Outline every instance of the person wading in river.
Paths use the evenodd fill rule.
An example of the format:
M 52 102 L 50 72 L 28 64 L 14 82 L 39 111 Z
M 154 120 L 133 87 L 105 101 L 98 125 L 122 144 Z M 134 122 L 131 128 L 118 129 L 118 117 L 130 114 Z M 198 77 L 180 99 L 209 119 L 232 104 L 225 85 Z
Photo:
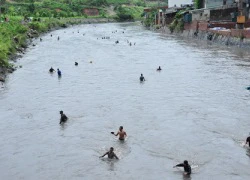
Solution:
M 124 141 L 126 136 L 127 136 L 126 132 L 123 130 L 123 126 L 120 126 L 119 130 L 116 134 L 113 132 L 110 133 L 113 134 L 116 136 L 120 135 L 119 136 L 119 140 Z
M 61 76 L 61 72 L 58 68 L 57 70 L 57 73 L 60 78 Z
M 64 124 L 68 119 L 68 117 L 62 112 L 64 111 L 60 111 L 61 118 L 60 119 L 60 124 Z
M 100 158 L 106 156 L 107 154 L 109 159 L 113 159 L 115 157 L 117 159 L 119 159 L 113 151 L 114 151 L 114 149 L 112 146 L 109 151 L 104 154 L 105 155 L 100 156 Z
M 145 79 L 143 75 L 144 74 L 141 74 L 140 79 L 141 82 L 145 81 Z
M 50 73 L 53 73 L 55 70 L 51 67 L 49 70 Z
M 175 167 L 174 165 L 174 169 L 176 167 L 184 167 L 184 175 L 190 175 L 191 173 L 191 166 L 189 165 L 187 160 L 184 160 L 184 162 L 176 165 Z
M 157 71 L 161 71 L 162 70 L 160 66 L 159 66 L 157 70 Z

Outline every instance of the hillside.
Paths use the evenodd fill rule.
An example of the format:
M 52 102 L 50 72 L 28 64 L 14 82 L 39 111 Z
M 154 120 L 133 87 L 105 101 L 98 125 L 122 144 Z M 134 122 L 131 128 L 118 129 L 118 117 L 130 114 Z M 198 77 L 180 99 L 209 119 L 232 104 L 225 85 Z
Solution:
M 0 0 L 0 67 L 9 66 L 8 60 L 10 55 L 14 54 L 22 48 L 26 47 L 26 42 L 27 38 L 30 38 L 29 34 L 32 29 L 39 33 L 48 31 L 52 28 L 60 26 L 66 26 L 67 23 L 78 23 L 75 19 L 92 18 L 105 18 L 114 19 L 117 21 L 130 21 L 142 19 L 143 9 L 146 7 L 159 6 L 166 5 L 166 0 L 156 1 L 134 0 Z M 80 19 L 79 22 L 83 22 Z

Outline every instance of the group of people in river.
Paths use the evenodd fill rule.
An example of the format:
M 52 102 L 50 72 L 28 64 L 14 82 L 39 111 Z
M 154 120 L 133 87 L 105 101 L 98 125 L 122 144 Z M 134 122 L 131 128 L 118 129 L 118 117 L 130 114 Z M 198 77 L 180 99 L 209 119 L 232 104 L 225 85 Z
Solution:
M 62 74 L 60 69 L 58 67 L 57 71 L 58 77 L 61 77 Z M 49 70 L 50 73 L 52 73 L 56 71 L 51 67 Z
M 120 127 L 117 133 L 116 134 L 113 132 L 110 133 L 116 136 L 120 135 L 119 136 L 119 140 L 121 141 L 124 141 L 126 136 L 127 136 L 126 132 L 123 130 L 123 126 L 120 126 Z M 101 156 L 100 157 L 100 158 L 106 156 L 107 154 L 109 159 L 113 159 L 114 158 L 119 159 L 115 153 L 114 152 L 114 148 L 112 147 L 110 147 L 110 150 Z
M 58 67 L 57 70 L 58 77 L 61 77 L 62 75 L 62 73 L 60 69 Z M 55 71 L 55 70 L 52 66 L 49 70 L 50 73 L 54 73 Z M 75 66 L 78 66 L 78 62 L 75 62 Z M 92 62 L 91 61 L 91 63 L 92 63 Z
M 184 169 L 184 175 L 191 175 L 192 171 L 192 169 L 188 161 L 186 160 L 184 160 L 183 163 L 178 164 L 172 167 L 174 168 L 179 167 L 183 167 Z M 123 126 L 120 126 L 120 127 L 117 133 L 113 132 L 110 133 L 114 135 L 115 136 L 119 136 L 119 141 L 124 141 L 127 136 L 127 133 L 124 131 Z M 120 158 L 116 155 L 114 147 L 110 147 L 109 150 L 110 151 L 105 152 L 100 158 L 107 156 L 110 159 L 118 159 Z M 64 111 L 60 111 L 60 114 L 61 116 L 59 124 L 62 125 L 67 122 L 68 118 L 63 112 Z M 247 138 L 245 144 L 249 146 L 250 148 L 250 133 L 248 138 L 247 136 Z M 145 78 L 142 73 L 141 76 L 139 78 L 140 82 L 144 82 L 145 80 Z M 57 72 L 58 76 L 61 76 L 62 74 L 59 68 L 58 67 Z M 48 71 L 52 73 L 56 71 L 51 67 Z M 163 70 L 162 69 L 160 65 L 156 70 L 159 71 Z M 108 37 L 104 37 L 101 39 L 109 39 Z M 118 44 L 119 42 L 118 40 L 114 43 Z M 76 61 L 75 63 L 76 67 L 78 64 Z M 131 46 L 131 42 L 127 42 L 130 43 Z
M 183 167 L 184 169 L 184 175 L 190 175 L 192 171 L 190 166 L 187 160 L 184 160 L 184 162 L 176 165 L 172 168 L 179 167 Z M 127 134 L 125 130 L 124 132 L 123 126 L 120 126 L 118 131 L 117 133 L 113 132 L 110 133 L 114 135 L 115 136 L 119 136 L 119 141 L 125 141 L 125 139 L 127 136 Z M 110 159 L 114 159 L 114 158 L 118 160 L 119 159 L 117 155 L 115 154 L 114 149 L 113 147 L 110 147 L 109 151 L 108 151 L 98 158 L 106 157 L 104 156 L 108 155 L 106 156 Z M 60 114 L 61 115 L 59 124 L 62 125 L 67 122 L 68 118 L 63 112 L 61 109 Z M 249 137 L 248 141 L 249 143 L 250 141 L 250 137 Z
M 144 82 L 145 80 L 145 78 L 142 73 L 139 79 L 141 81 L 139 82 Z M 161 71 L 162 70 L 160 65 L 157 69 L 157 71 Z

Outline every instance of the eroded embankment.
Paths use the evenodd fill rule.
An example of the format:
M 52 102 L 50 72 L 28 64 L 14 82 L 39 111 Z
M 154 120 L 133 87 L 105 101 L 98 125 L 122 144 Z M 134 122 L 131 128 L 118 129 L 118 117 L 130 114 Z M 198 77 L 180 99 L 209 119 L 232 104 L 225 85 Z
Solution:
M 177 33 L 179 32 L 174 32 L 174 34 L 184 37 L 189 38 L 201 40 L 205 41 L 209 41 L 213 43 L 227 46 L 231 46 L 243 48 L 249 48 L 250 50 L 250 39 L 243 36 L 239 34 L 238 36 L 233 36 L 229 33 L 227 32 L 223 33 L 218 31 L 210 30 L 205 31 L 187 30 L 182 31 L 184 32 Z M 167 26 L 160 29 L 164 33 L 171 33 Z

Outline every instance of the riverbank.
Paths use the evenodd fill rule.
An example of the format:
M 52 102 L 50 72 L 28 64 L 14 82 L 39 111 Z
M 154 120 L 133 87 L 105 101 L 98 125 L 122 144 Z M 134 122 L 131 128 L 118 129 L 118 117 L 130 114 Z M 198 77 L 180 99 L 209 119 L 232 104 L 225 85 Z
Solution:
M 5 82 L 6 77 L 7 73 L 11 73 L 17 69 L 10 61 L 14 61 L 25 53 L 25 49 L 32 43 L 32 39 L 39 37 L 42 33 L 47 33 L 56 29 L 62 28 L 66 28 L 71 25 L 82 24 L 101 23 L 116 22 L 116 20 L 108 18 L 49 18 L 39 18 L 31 20 L 23 20 L 23 17 L 10 17 L 8 21 L 0 23 L 0 29 L 1 33 L 0 38 L 1 39 L 0 44 L 0 81 Z
M 228 31 L 212 30 L 214 29 L 201 30 L 187 29 L 180 32 L 173 32 L 172 34 L 186 38 L 190 38 L 204 41 L 208 41 L 213 43 L 218 44 L 225 46 L 228 46 L 237 47 L 250 49 L 250 38 L 245 38 L 247 37 L 243 34 L 237 31 L 238 32 L 234 31 L 233 33 Z M 165 26 L 159 29 L 159 31 L 163 33 L 167 33 L 171 34 L 170 30 L 169 30 L 168 26 Z

